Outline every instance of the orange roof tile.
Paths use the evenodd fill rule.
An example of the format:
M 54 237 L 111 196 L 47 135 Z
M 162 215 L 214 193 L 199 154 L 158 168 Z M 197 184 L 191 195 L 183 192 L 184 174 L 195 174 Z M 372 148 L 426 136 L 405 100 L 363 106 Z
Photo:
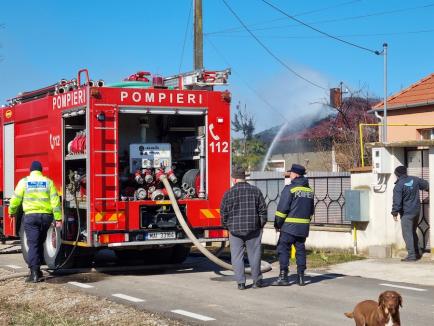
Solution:
M 407 88 L 391 96 L 387 99 L 387 103 L 388 107 L 393 108 L 397 108 L 415 105 L 421 105 L 430 103 L 434 101 L 434 72 L 426 77 L 417 82 L 413 84 Z M 383 107 L 384 100 L 374 106 L 373 109 L 379 109 Z

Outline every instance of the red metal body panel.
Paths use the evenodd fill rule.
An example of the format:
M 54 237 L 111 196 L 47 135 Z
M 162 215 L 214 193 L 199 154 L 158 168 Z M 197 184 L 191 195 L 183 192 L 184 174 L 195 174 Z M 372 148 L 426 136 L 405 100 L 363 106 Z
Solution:
M 224 193 L 230 186 L 230 114 L 229 103 L 223 99 L 222 92 L 196 91 L 197 90 L 186 91 L 159 89 L 133 89 L 111 88 L 98 88 L 98 93 L 91 101 L 91 127 L 89 131 L 91 133 L 92 151 L 103 150 L 113 150 L 115 147 L 113 135 L 105 129 L 97 128 L 113 126 L 116 114 L 119 108 L 124 108 L 142 110 L 149 107 L 168 108 L 199 108 L 207 110 L 207 183 L 208 200 L 193 199 L 185 201 L 188 221 L 191 226 L 201 228 L 221 226 L 219 210 L 221 200 Z M 109 189 L 115 184 L 102 184 L 95 174 L 111 174 L 115 172 L 113 160 L 105 155 L 94 154 L 91 158 L 91 168 L 93 175 L 92 195 L 94 195 L 92 217 L 93 227 L 97 230 L 121 230 L 127 226 L 130 230 L 139 230 L 139 207 L 144 202 L 133 202 L 103 203 L 95 198 L 109 198 L 115 195 L 113 190 Z M 116 223 L 100 225 L 94 224 L 96 214 L 111 212 L 113 214 L 119 210 L 126 213 L 123 218 Z M 99 112 L 104 112 L 106 118 L 103 122 L 97 121 L 96 116 Z M 202 209 L 215 209 L 212 213 L 202 214 Z
M 15 121 L 15 182 L 27 175 L 31 161 L 40 160 L 44 167 L 44 174 L 53 180 L 59 192 L 64 190 L 62 165 L 64 147 L 63 138 L 62 113 L 72 108 L 82 108 L 88 111 L 87 134 L 88 139 L 87 158 L 88 194 L 87 199 L 90 209 L 87 213 L 89 217 L 88 233 L 111 231 L 129 232 L 140 229 L 140 205 L 163 205 L 153 201 L 120 201 L 118 179 L 114 176 L 118 171 L 119 138 L 118 131 L 119 109 L 124 108 L 143 111 L 147 108 L 205 110 L 207 159 L 206 176 L 207 199 L 190 199 L 180 200 L 180 204 L 185 205 L 188 222 L 192 228 L 213 229 L 221 226 L 219 207 L 223 195 L 230 185 L 230 111 L 228 101 L 222 96 L 222 92 L 197 90 L 139 89 L 97 87 L 85 88 L 16 105 L 2 111 L 3 123 Z M 5 214 L 5 231 L 15 234 L 14 226 Z M 97 114 L 103 112 L 106 118 L 102 121 L 97 119 Z M 121 236 L 104 237 L 104 244 L 109 239 L 120 239 Z M 88 244 L 95 245 L 93 241 L 98 239 L 92 237 Z

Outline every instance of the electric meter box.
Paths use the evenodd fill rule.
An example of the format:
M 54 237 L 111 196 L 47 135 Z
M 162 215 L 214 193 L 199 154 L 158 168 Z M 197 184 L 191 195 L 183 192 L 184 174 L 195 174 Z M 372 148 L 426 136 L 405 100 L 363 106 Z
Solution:
M 391 168 L 391 161 L 390 163 L 391 156 L 389 152 L 386 148 L 382 147 L 378 148 L 373 148 L 372 151 L 372 171 L 373 173 L 382 174 L 390 174 L 392 173 Z
M 345 190 L 345 221 L 362 222 L 369 222 L 369 190 Z
M 164 168 L 172 166 L 171 155 L 171 145 L 168 143 L 152 143 L 148 144 L 130 144 L 130 173 L 135 173 L 138 169 Z

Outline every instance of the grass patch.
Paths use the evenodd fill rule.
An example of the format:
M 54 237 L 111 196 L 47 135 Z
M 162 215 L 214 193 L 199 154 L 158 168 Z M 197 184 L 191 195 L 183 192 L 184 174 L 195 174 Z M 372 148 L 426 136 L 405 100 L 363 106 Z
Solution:
M 42 309 L 37 310 L 26 304 L 12 304 L 2 298 L 0 301 L 0 321 L 5 322 L 5 325 L 42 326 L 50 325 L 77 326 L 83 326 L 87 324 L 64 316 L 60 314 L 55 313 Z
M 307 250 L 307 269 L 313 269 L 324 268 L 331 265 L 352 261 L 365 259 L 365 257 L 355 255 L 348 251 L 337 251 L 315 250 Z M 262 259 L 268 262 L 273 263 L 278 261 L 278 258 L 276 250 L 274 246 L 263 245 Z M 226 247 L 223 251 L 219 257 L 227 261 L 230 261 L 230 248 Z M 219 247 L 207 247 L 207 249 L 214 253 L 218 252 Z M 192 249 L 192 253 L 198 254 L 200 253 L 198 249 L 194 247 Z M 291 265 L 295 266 L 296 260 L 291 258 Z
M 364 259 L 364 257 L 358 256 L 353 254 L 349 252 L 341 251 L 335 251 L 313 250 L 307 250 L 307 269 L 314 269 L 327 267 L 327 266 L 351 261 L 360 260 Z M 278 257 L 275 249 L 269 247 L 265 247 L 262 258 L 269 262 L 273 262 L 278 261 Z M 291 259 L 291 263 L 293 266 L 296 262 L 295 259 Z

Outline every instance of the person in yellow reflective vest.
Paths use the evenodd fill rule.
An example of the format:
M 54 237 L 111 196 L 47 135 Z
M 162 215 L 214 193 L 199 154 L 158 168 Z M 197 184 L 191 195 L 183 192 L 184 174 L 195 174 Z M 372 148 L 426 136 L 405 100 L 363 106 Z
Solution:
M 27 239 L 28 251 L 27 263 L 30 270 L 30 274 L 26 281 L 35 283 L 40 281 L 42 277 L 42 273 L 40 269 L 41 263 L 43 259 L 43 244 L 46 239 L 48 229 L 53 222 L 53 217 L 57 226 L 61 226 L 62 220 L 60 201 L 57 191 L 52 180 L 46 177 L 42 173 L 42 164 L 38 161 L 33 161 L 30 168 L 30 175 L 20 180 L 17 185 L 13 196 L 10 201 L 9 214 L 13 218 L 17 213 L 18 208 L 22 205 L 24 214 L 22 218 L 22 221 Z
M 276 286 L 289 285 L 288 275 L 290 250 L 293 244 L 296 249 L 296 259 L 298 276 L 297 281 L 298 285 L 305 286 L 304 275 L 306 267 L 306 258 L 305 241 L 309 234 L 309 227 L 311 218 L 314 213 L 314 194 L 312 190 L 309 186 L 308 179 L 304 176 L 306 172 L 304 167 L 297 164 L 293 164 L 290 171 L 291 184 L 284 187 L 282 192 L 280 198 L 275 215 L 275 220 L 274 224 L 276 231 L 280 231 L 280 234 L 277 246 L 280 268 L 280 273 L 278 278 L 272 285 Z

